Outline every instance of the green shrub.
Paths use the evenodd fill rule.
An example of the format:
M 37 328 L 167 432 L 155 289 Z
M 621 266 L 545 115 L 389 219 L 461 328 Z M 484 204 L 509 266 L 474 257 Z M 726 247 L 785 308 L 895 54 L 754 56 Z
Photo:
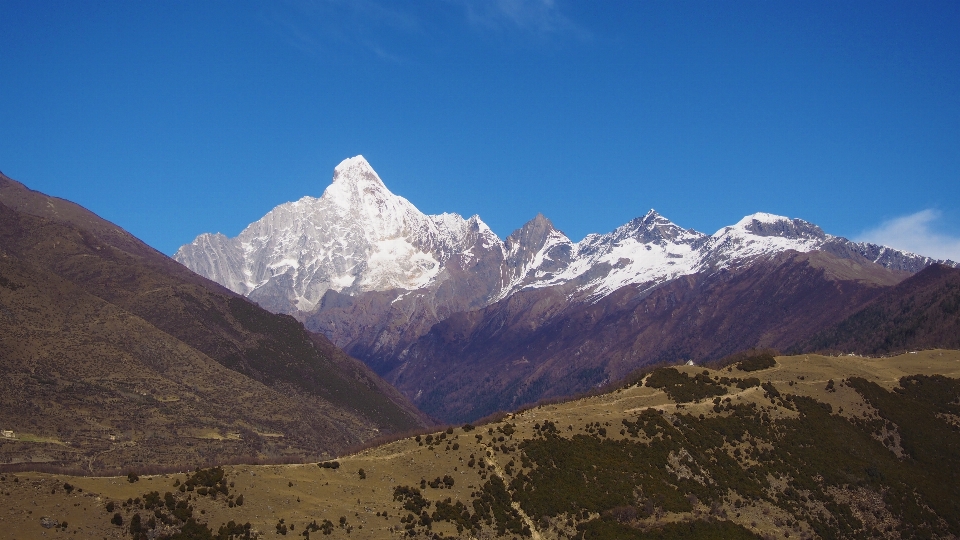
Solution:
M 193 518 L 189 518 L 184 524 L 179 532 L 171 536 L 169 540 L 215 540 L 212 532 L 206 524 L 198 523 Z
M 770 368 L 776 366 L 776 361 L 774 355 L 769 353 L 762 353 L 750 356 L 749 356 L 738 362 L 736 366 L 738 370 L 748 372 L 757 371 Z
M 761 538 L 740 525 L 727 521 L 696 521 L 673 523 L 668 523 L 657 529 L 646 531 L 641 531 L 619 523 L 615 520 L 600 519 L 589 521 L 578 526 L 577 531 L 585 538 L 604 540 L 674 540 L 751 540 Z
M 142 530 L 141 517 L 139 513 L 137 513 L 131 518 L 129 530 L 132 535 L 138 535 Z
M 480 518 L 477 514 L 471 515 L 467 507 L 460 501 L 453 503 L 449 497 L 442 501 L 436 502 L 436 509 L 431 516 L 433 521 L 444 521 L 452 523 L 457 527 L 458 534 L 462 534 L 465 529 L 474 529 L 479 527 Z
M 403 508 L 415 514 L 420 514 L 425 508 L 429 508 L 431 503 L 426 500 L 419 489 L 408 486 L 397 486 L 394 490 L 393 500 L 403 502 Z
M 473 503 L 476 513 L 480 515 L 482 519 L 495 524 L 498 534 L 503 535 L 508 531 L 523 536 L 530 536 L 530 530 L 517 511 L 511 504 L 512 499 L 503 480 L 499 476 L 493 475 L 483 486 Z
M 710 379 L 708 375 L 698 374 L 692 377 L 673 368 L 659 368 L 650 374 L 645 382 L 647 387 L 663 389 L 671 399 L 679 403 L 685 403 L 720 395 L 726 394 L 726 388 Z

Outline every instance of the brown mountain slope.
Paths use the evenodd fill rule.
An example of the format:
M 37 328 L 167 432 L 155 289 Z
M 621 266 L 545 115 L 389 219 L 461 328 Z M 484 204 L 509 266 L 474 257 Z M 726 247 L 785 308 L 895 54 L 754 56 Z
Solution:
M 622 377 L 638 367 L 660 362 L 710 361 L 752 346 L 782 348 L 844 318 L 905 277 L 864 260 L 842 259 L 820 251 L 804 254 L 789 252 L 743 269 L 688 276 L 648 291 L 629 286 L 595 303 L 571 306 L 562 287 L 524 291 L 482 310 L 455 315 L 440 323 L 395 360 L 385 376 L 427 413 L 448 421 L 468 421 L 498 410 L 507 410 L 545 398 L 570 395 Z
M 834 326 L 822 331 L 790 349 L 797 351 L 809 351 L 820 350 L 838 352 L 851 352 L 873 355 L 932 348 L 960 348 L 960 270 L 936 264 L 925 269 L 886 292 L 861 310 Z
M 6 391 L 0 394 L 5 426 L 40 442 L 21 441 L 16 445 L 3 447 L 4 460 L 46 461 L 91 467 L 114 467 L 136 462 L 163 464 L 215 460 L 254 455 L 263 457 L 334 452 L 384 432 L 400 431 L 424 425 L 427 419 L 391 387 L 362 364 L 339 351 L 325 338 L 305 331 L 292 317 L 270 314 L 245 299 L 197 275 L 113 225 L 74 204 L 35 192 L 5 177 L 0 177 L 0 363 Z

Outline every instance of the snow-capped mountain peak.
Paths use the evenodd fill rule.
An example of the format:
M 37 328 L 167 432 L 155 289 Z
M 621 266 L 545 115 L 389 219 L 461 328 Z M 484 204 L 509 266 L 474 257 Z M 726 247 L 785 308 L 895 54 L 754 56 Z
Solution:
M 343 161 L 334 170 L 332 182 L 326 189 L 320 199 L 320 203 L 324 210 L 333 211 L 344 217 L 361 219 L 364 223 L 364 235 L 376 237 L 401 233 L 405 229 L 423 227 L 429 220 L 407 200 L 390 192 L 369 163 L 361 155 Z
M 821 228 L 813 224 L 800 219 L 793 219 L 783 216 L 760 212 L 743 217 L 737 224 L 720 230 L 713 236 L 718 236 L 730 229 L 757 236 L 774 236 L 788 238 L 824 240 L 828 238 Z
M 803 220 L 766 213 L 756 213 L 745 217 L 733 225 L 722 228 L 705 240 L 701 249 L 700 261 L 696 267 L 697 271 L 709 268 L 721 268 L 740 265 L 757 257 L 774 255 L 789 250 L 807 252 L 819 249 L 834 237 L 827 235 L 817 226 Z
M 357 170 L 364 174 L 372 174 L 379 182 L 379 177 L 367 160 L 362 155 L 358 155 L 353 157 L 344 159 L 334 168 L 333 181 L 335 183 L 343 175 L 352 170 Z
M 390 192 L 374 170 L 363 157 L 358 156 L 344 160 L 334 169 L 332 183 L 326 189 L 321 197 L 345 209 L 373 202 L 372 207 L 378 207 L 388 200 L 396 197 Z
M 662 243 L 666 242 L 679 243 L 687 243 L 701 239 L 704 235 L 696 231 L 683 229 L 651 208 L 643 217 L 638 217 L 619 227 L 608 235 L 612 241 L 618 242 L 630 238 L 642 243 Z
M 538 280 L 525 283 L 524 287 L 534 288 L 566 284 L 571 284 L 574 289 L 570 294 L 579 297 L 597 299 L 627 284 L 658 282 L 690 272 L 697 261 L 694 246 L 706 236 L 693 230 L 685 230 L 651 209 L 647 214 L 630 221 L 607 234 L 591 234 L 576 244 L 570 243 L 566 248 L 567 256 L 562 259 L 563 265 L 555 264 L 559 257 L 552 258 L 554 268 L 547 272 L 528 272 L 540 276 Z
M 315 308 L 327 290 L 356 294 L 364 292 L 396 289 L 414 290 L 426 287 L 440 275 L 447 259 L 468 248 L 474 231 L 490 230 L 478 218 L 468 221 L 455 214 L 428 216 L 420 212 L 407 200 L 390 192 L 369 163 L 361 155 L 343 161 L 334 170 L 333 179 L 320 198 L 308 197 L 280 205 L 232 239 L 219 235 L 202 235 L 178 251 L 174 259 L 235 291 L 249 296 L 274 311 L 309 311 Z
M 775 224 L 775 223 L 787 221 L 793 221 L 789 217 L 763 212 L 756 212 L 756 213 L 745 216 L 733 226 L 744 228 L 749 225 L 755 223 Z

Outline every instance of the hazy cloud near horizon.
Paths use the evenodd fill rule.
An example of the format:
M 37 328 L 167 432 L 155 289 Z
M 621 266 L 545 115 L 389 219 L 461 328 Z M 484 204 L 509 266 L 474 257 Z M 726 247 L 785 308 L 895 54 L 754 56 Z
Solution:
M 877 227 L 863 232 L 856 240 L 879 244 L 939 259 L 949 259 L 953 261 L 960 261 L 960 238 L 947 235 L 937 231 L 937 226 L 942 214 L 939 210 L 927 209 L 908 215 L 899 217 L 885 221 Z

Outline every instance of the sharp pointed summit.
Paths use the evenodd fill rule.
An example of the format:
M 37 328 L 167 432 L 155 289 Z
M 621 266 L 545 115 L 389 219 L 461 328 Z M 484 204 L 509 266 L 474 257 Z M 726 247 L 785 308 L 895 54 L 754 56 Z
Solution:
M 535 217 L 526 223 L 519 229 L 513 232 L 505 241 L 508 250 L 512 250 L 521 245 L 528 248 L 539 249 L 547 239 L 550 234 L 554 232 L 558 232 L 551 221 L 540 212 Z
M 357 188 L 372 187 L 386 189 L 386 187 L 374 169 L 362 155 L 359 155 L 354 157 L 346 159 L 336 166 L 333 174 L 331 187 L 339 185 L 347 184 Z
M 330 202 L 343 211 L 355 210 L 370 213 L 381 214 L 388 217 L 402 216 L 412 210 L 417 213 L 413 205 L 401 197 L 393 194 L 386 186 L 372 167 L 362 156 L 358 155 L 344 160 L 334 170 L 331 184 L 324 191 L 321 200 Z
M 352 169 L 359 169 L 376 175 L 376 174 L 372 167 L 362 154 L 342 160 L 334 169 L 334 181 L 336 181 L 338 175 Z

